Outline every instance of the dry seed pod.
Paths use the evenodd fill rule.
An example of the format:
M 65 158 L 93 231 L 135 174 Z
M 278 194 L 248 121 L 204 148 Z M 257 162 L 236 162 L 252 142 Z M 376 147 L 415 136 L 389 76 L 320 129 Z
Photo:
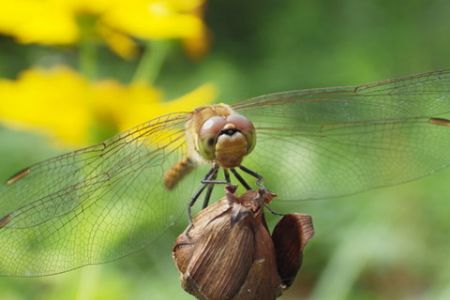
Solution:
M 301 264 L 301 252 L 307 241 L 312 235 L 311 219 L 307 222 L 308 216 L 297 218 L 295 214 L 283 217 L 274 233 L 277 241 L 274 245 L 264 218 L 263 209 L 264 204 L 269 202 L 276 196 L 267 190 L 249 191 L 240 197 L 235 196 L 229 189 L 225 198 L 203 210 L 194 219 L 192 228 L 187 230 L 179 236 L 173 249 L 173 255 L 181 276 L 182 285 L 185 290 L 200 299 L 211 299 L 215 300 L 230 299 L 274 299 L 282 293 L 283 289 L 291 284 Z M 288 243 L 291 237 L 294 243 Z

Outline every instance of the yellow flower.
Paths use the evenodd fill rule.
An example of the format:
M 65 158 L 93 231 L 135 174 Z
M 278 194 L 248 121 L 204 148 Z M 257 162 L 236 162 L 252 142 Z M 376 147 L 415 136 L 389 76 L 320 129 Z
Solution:
M 132 84 L 128 86 L 113 80 L 107 80 L 91 83 L 79 74 L 72 70 L 60 67 L 50 70 L 34 69 L 26 71 L 16 80 L 0 80 L 0 122 L 11 127 L 39 132 L 53 138 L 57 143 L 74 147 L 89 144 L 96 141 L 94 136 L 106 137 L 96 133 L 93 137 L 93 131 L 107 128 L 107 135 L 127 129 L 133 126 L 164 114 L 176 111 L 189 111 L 198 106 L 211 103 L 215 95 L 215 90 L 210 84 L 206 84 L 179 98 L 171 101 L 164 101 L 160 91 L 142 82 Z
M 173 38 L 194 39 L 201 39 L 204 35 L 205 31 L 203 22 L 196 10 L 202 5 L 204 0 L 51 0 L 18 0 L 12 1 L 0 0 L 0 33 L 15 36 L 21 43 L 37 43 L 49 45 L 58 44 L 73 44 L 88 36 L 94 34 L 105 40 L 108 45 L 121 56 L 129 57 L 137 50 L 130 36 L 145 39 L 168 39 Z

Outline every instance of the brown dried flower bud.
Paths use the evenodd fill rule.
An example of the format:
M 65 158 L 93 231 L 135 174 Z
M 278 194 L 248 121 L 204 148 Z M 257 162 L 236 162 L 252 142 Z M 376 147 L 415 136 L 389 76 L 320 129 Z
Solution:
M 298 214 L 285 215 L 274 230 L 273 238 L 271 237 L 264 218 L 263 206 L 271 201 L 276 195 L 266 190 L 248 191 L 239 198 L 229 189 L 226 196 L 218 202 L 201 211 L 193 220 L 193 227 L 186 229 L 177 239 L 173 251 L 174 258 L 181 275 L 182 287 L 188 292 L 200 299 L 211 299 L 215 300 L 228 299 L 274 299 L 281 295 L 282 291 L 292 283 L 301 265 L 302 253 L 304 247 L 313 234 L 312 222 L 310 216 Z

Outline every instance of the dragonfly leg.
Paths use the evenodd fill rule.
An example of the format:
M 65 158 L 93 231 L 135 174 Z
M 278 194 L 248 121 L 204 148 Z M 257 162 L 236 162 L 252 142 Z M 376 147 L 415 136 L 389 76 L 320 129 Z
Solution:
M 208 186 L 203 203 L 202 208 L 203 209 L 207 207 L 213 190 L 215 185 L 214 183 L 209 183 Z M 216 170 L 213 174 L 211 179 L 212 179 L 213 182 L 217 177 L 217 170 L 218 172 L 217 168 Z
M 251 188 L 250 186 L 240 174 L 233 168 L 230 169 L 233 174 L 239 182 L 243 185 L 246 190 L 250 190 Z
M 220 184 L 226 184 L 229 182 L 222 180 L 216 180 L 217 174 L 219 167 L 217 166 L 215 166 L 213 172 L 209 171 L 207 175 L 201 181 L 202 184 L 213 184 L 211 185 Z
M 216 175 L 219 167 L 215 164 L 208 172 L 203 179 L 202 182 L 203 185 L 198 189 L 191 199 L 188 205 L 188 212 L 189 224 L 190 224 L 187 232 L 189 232 L 192 226 L 192 208 L 195 203 L 199 197 L 206 188 L 212 182 L 211 180 L 215 173 Z
M 256 178 L 257 179 L 256 183 L 259 187 L 263 187 L 263 184 L 264 178 L 259 174 L 254 171 L 247 168 L 241 165 L 240 164 L 239 168 L 246 173 Z
M 209 185 L 210 184 L 227 184 L 228 182 L 224 180 L 218 180 L 208 179 L 204 179 L 200 182 L 203 184 Z
M 276 216 L 284 216 L 285 214 L 274 211 L 270 206 L 266 204 L 264 207 L 267 208 L 268 211 L 272 214 Z
M 223 172 L 224 170 L 224 175 L 225 181 L 227 185 L 231 185 L 231 181 L 230 176 L 228 169 L 225 169 L 224 167 Z

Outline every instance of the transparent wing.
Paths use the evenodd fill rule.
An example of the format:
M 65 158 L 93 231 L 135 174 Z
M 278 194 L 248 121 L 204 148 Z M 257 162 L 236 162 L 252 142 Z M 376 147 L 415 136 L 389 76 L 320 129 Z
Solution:
M 154 240 L 169 226 L 173 224 L 181 209 L 185 207 L 193 189 L 199 182 L 195 174 L 184 180 L 174 189 L 169 192 L 164 186 L 162 174 L 186 154 L 184 126 L 192 114 L 172 114 L 153 120 L 119 135 L 100 144 L 44 161 L 20 172 L 9 181 L 9 185 L 3 186 L 0 191 L 0 274 L 7 275 L 30 276 L 58 273 L 85 265 L 109 261 L 128 254 L 139 249 Z
M 352 87 L 343 87 L 287 92 L 258 97 L 234 106 L 235 110 L 250 118 L 254 122 L 257 132 L 257 142 L 255 150 L 243 162 L 265 177 L 267 186 L 278 194 L 280 200 L 293 200 L 326 198 L 346 195 L 373 188 L 391 185 L 416 179 L 446 167 L 450 165 L 450 122 L 444 118 L 450 118 L 450 70 L 444 70 L 399 79 Z

